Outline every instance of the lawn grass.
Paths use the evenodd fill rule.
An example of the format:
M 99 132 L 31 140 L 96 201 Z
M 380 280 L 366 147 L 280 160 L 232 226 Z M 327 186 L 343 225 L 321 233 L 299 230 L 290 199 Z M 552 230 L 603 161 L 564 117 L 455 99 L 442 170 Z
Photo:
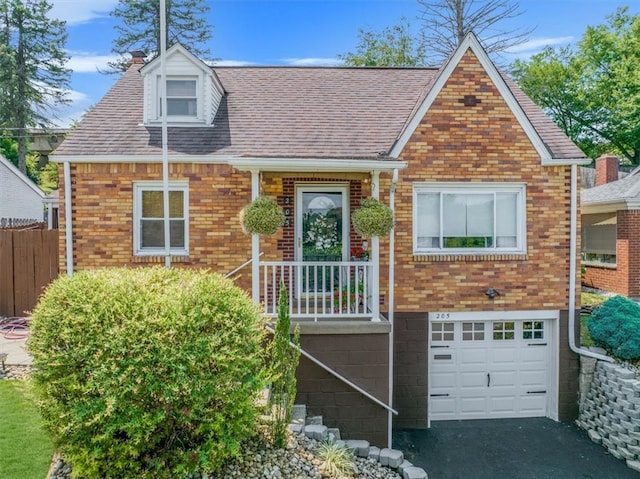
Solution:
M 54 449 L 53 442 L 43 428 L 35 402 L 31 384 L 27 381 L 17 380 L 1 380 L 0 385 L 0 478 L 23 479 L 39 479 L 45 477 L 49 469 Z
M 590 347 L 594 346 L 594 343 L 590 336 L 587 324 L 589 316 L 588 314 L 581 314 L 580 317 L 581 324 L 580 329 L 580 344 L 584 347 Z M 581 304 L 584 306 L 598 306 L 604 302 L 608 297 L 602 294 L 586 292 L 581 292 Z
M 580 345 L 583 347 L 590 347 L 594 346 L 594 343 L 590 336 L 589 331 L 587 325 L 587 320 L 589 319 L 589 315 L 582 314 L 580 317 L 581 324 L 580 329 Z

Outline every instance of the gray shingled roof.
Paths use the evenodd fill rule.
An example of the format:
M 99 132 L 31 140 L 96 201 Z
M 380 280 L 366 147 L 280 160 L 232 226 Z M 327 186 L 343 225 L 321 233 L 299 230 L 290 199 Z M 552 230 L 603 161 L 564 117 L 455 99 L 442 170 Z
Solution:
M 583 205 L 587 205 L 597 203 L 623 201 L 636 199 L 640 199 L 640 171 L 636 170 L 622 179 L 599 186 L 582 190 L 581 198 Z
M 369 68 L 231 67 L 213 67 L 226 92 L 215 119 L 213 127 L 169 128 L 169 152 L 175 154 L 297 158 L 378 158 L 380 152 L 388 153 L 431 82 L 437 70 L 426 68 Z M 161 153 L 161 128 L 143 126 L 143 81 L 139 71 L 140 65 L 132 65 L 105 96 L 83 119 L 56 151 L 56 155 L 145 155 Z M 585 158 L 583 154 L 512 81 L 507 84 L 555 158 Z

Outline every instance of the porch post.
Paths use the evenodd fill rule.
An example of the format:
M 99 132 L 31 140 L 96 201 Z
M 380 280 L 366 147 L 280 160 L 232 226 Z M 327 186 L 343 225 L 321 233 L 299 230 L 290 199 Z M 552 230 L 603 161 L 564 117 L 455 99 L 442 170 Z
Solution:
M 259 262 L 259 234 L 252 234 L 252 299 L 255 304 L 259 304 L 260 298 L 260 290 L 259 292 L 260 284 L 259 277 L 260 273 Z M 259 170 L 251 170 L 251 185 L 252 201 L 256 199 L 259 195 L 260 188 L 259 179 Z
M 379 289 L 380 285 L 380 256 L 379 237 L 373 236 L 371 239 L 372 243 L 371 248 L 371 253 L 373 258 L 372 271 L 372 282 L 373 286 L 371 306 L 372 314 L 372 321 L 380 321 L 380 315 L 379 311 L 380 297 Z M 380 173 L 377 169 L 372 172 L 372 197 L 379 200 L 380 178 Z

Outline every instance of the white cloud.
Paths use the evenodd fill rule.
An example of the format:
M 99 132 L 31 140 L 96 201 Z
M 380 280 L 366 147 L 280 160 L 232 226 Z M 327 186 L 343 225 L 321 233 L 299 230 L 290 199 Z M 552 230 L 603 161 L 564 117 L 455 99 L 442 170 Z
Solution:
M 548 46 L 553 46 L 562 45 L 570 43 L 575 40 L 573 36 L 567 36 L 561 37 L 542 38 L 534 39 L 512 47 L 507 50 L 506 53 L 513 54 L 536 52 L 540 51 Z
M 69 54 L 70 58 L 66 65 L 69 68 L 75 73 L 96 73 L 100 70 L 108 70 L 108 65 L 106 63 L 115 61 L 120 57 L 113 55 L 98 55 L 87 52 L 78 52 L 70 51 Z
M 205 62 L 210 66 L 247 66 L 256 65 L 256 63 L 251 62 L 247 61 L 237 60 L 217 60 L 210 62 Z
M 288 64 L 292 66 L 338 66 L 343 64 L 343 62 L 336 58 L 315 58 L 292 58 L 284 59 L 283 61 Z
M 85 23 L 97 18 L 108 16 L 110 11 L 118 4 L 118 0 L 50 0 L 52 8 L 48 15 L 52 18 L 66 21 L 68 25 Z

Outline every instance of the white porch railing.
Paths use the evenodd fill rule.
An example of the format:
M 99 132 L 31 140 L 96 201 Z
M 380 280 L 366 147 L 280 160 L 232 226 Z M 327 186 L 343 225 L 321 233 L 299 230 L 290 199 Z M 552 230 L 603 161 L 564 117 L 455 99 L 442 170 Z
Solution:
M 288 295 L 289 312 L 292 319 L 349 319 L 378 320 L 377 314 L 378 308 L 374 307 L 379 292 L 374 291 L 373 270 L 373 263 L 369 261 L 348 261 L 346 262 L 260 262 L 261 274 L 260 285 L 261 299 L 267 316 L 276 317 L 277 311 L 280 283 L 283 279 Z

